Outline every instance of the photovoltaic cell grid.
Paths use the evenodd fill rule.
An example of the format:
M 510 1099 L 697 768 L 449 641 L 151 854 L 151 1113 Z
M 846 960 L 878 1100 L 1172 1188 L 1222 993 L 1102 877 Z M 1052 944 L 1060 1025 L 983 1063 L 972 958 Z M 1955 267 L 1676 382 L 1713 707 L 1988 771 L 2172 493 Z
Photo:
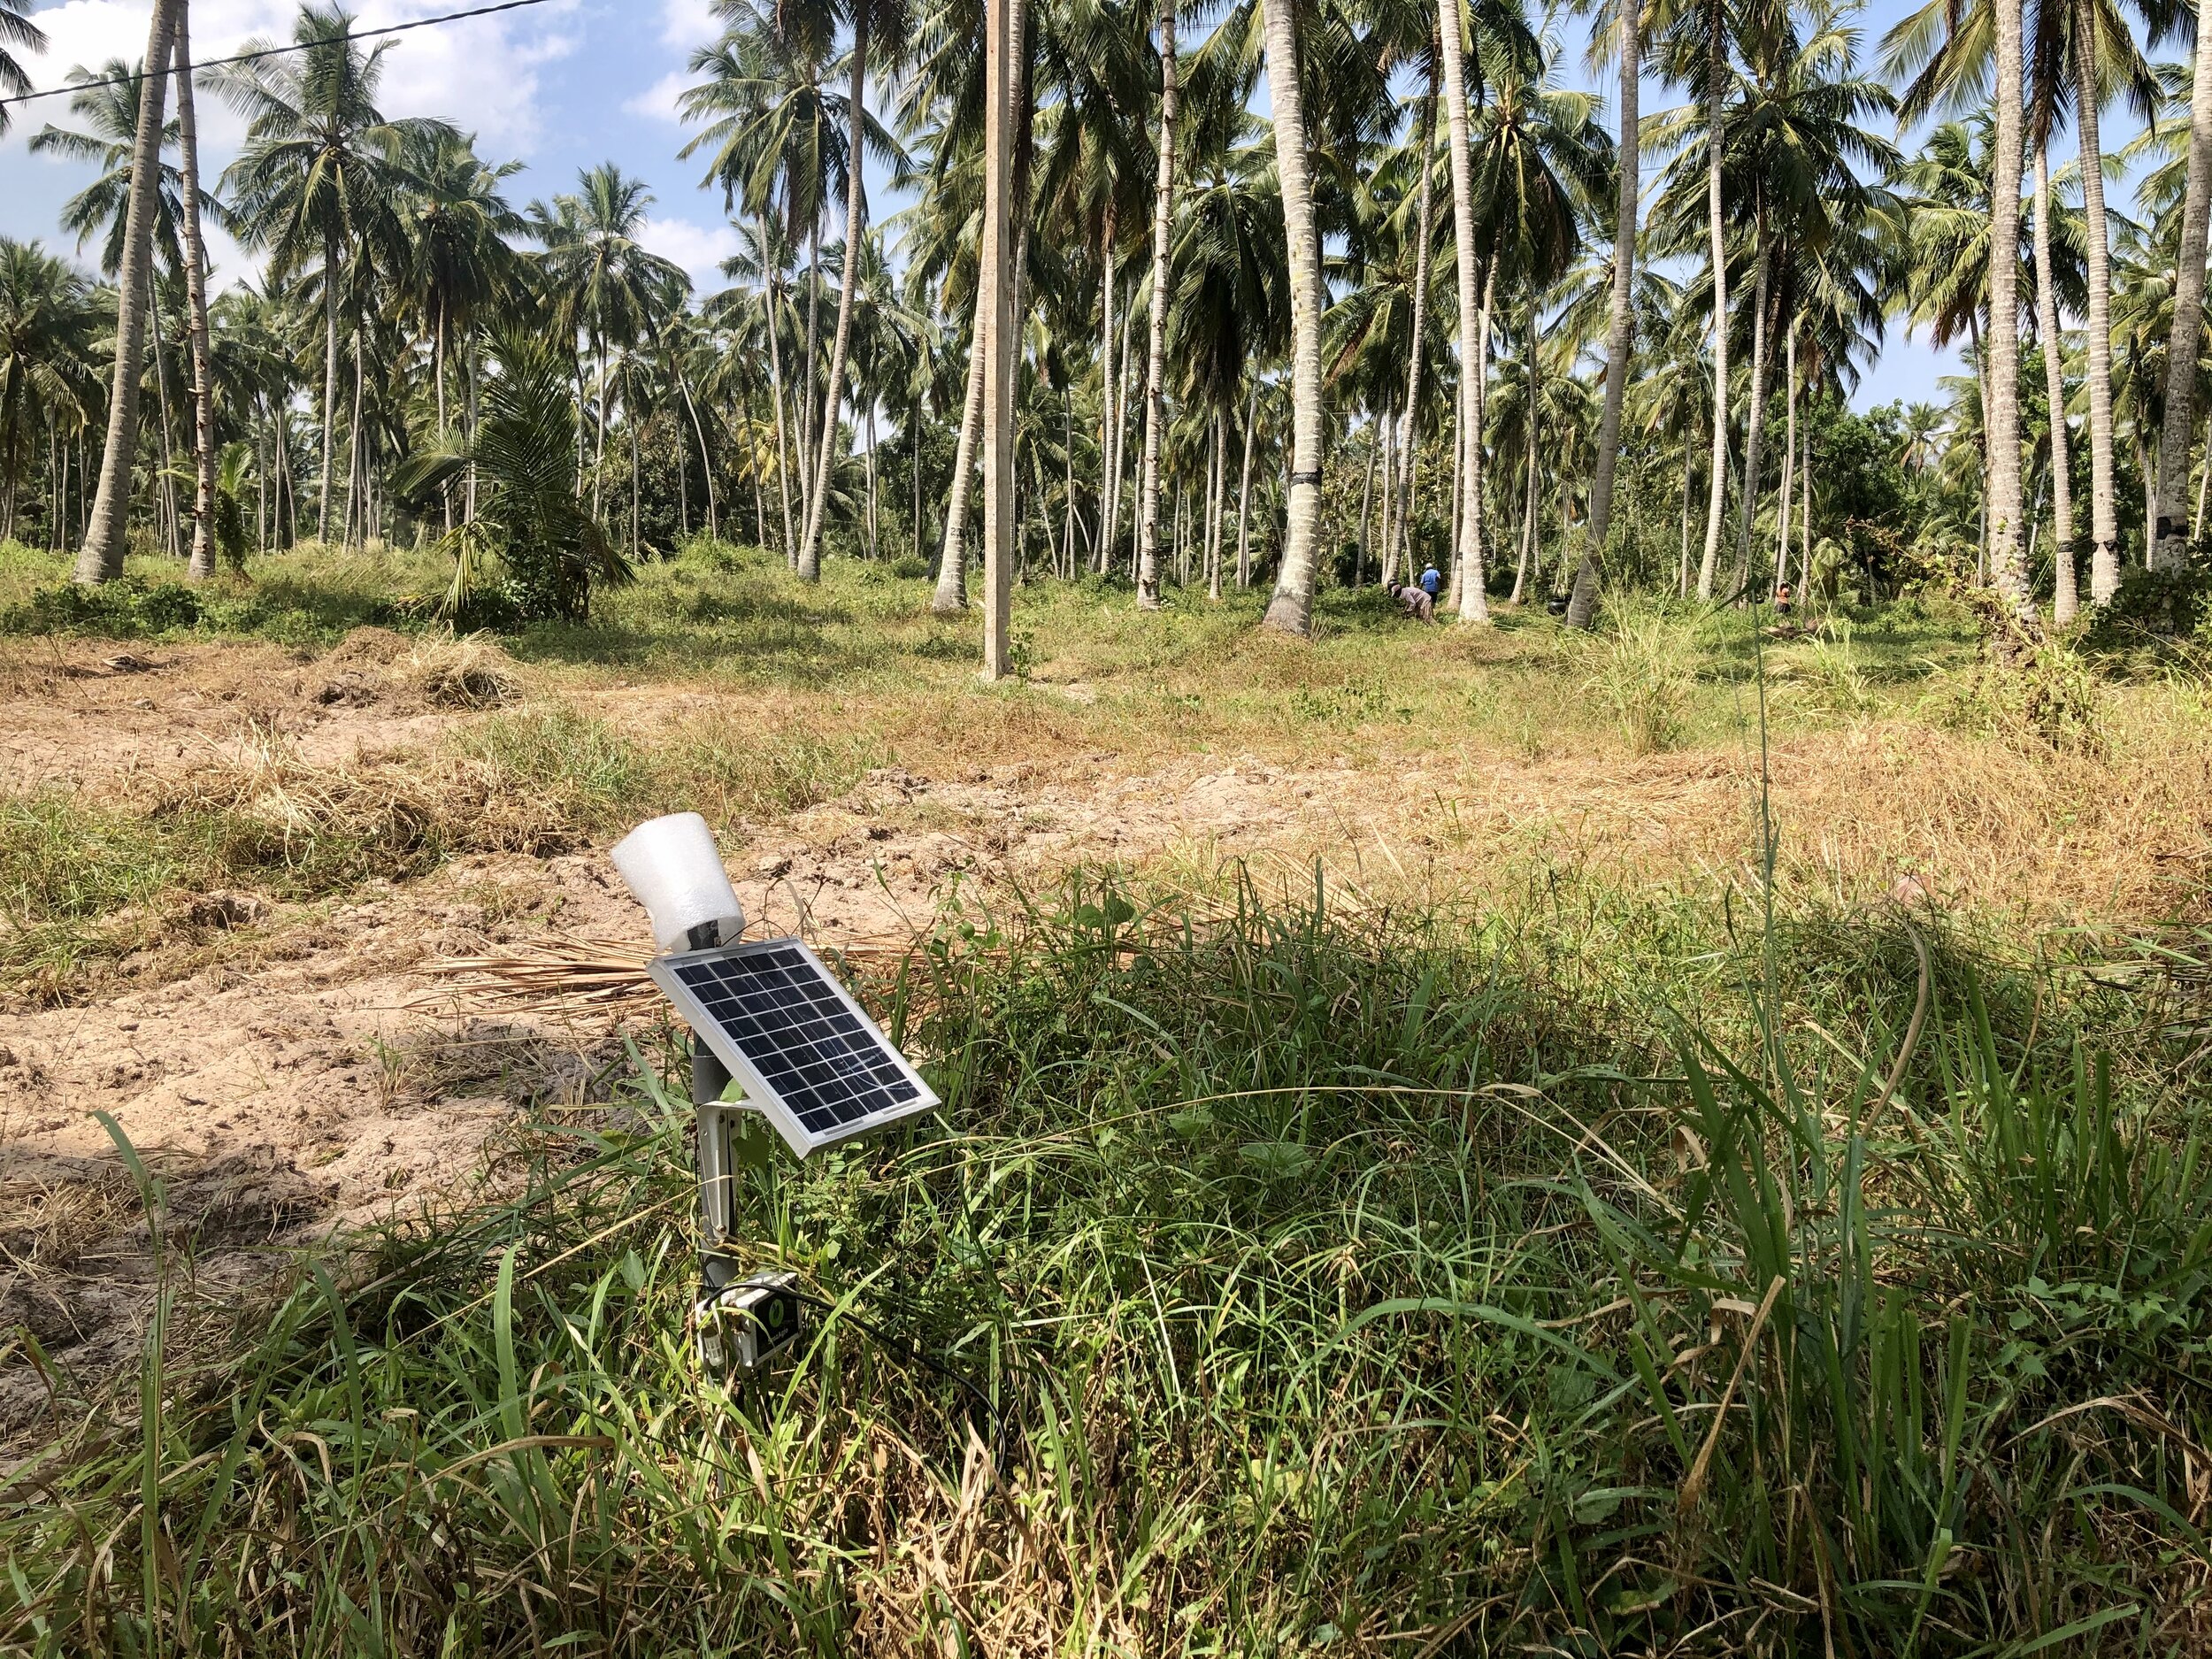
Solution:
M 895 1051 L 861 1016 L 818 963 L 794 942 L 770 941 L 669 964 L 671 972 L 813 1141 L 836 1140 L 867 1120 L 896 1115 L 931 1103 Z

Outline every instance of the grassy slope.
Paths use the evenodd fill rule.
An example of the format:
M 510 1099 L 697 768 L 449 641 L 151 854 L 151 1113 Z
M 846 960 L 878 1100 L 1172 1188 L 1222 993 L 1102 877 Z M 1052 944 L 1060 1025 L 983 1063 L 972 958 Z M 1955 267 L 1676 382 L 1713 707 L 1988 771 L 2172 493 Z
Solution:
M 941 1121 L 795 1171 L 778 1156 L 751 1178 L 752 1248 L 846 1309 L 772 1388 L 730 1395 L 696 1378 L 683 1353 L 691 1194 L 670 1051 L 649 1044 L 600 1131 L 549 1126 L 511 1148 L 533 1195 L 370 1247 L 233 1336 L 165 1358 L 157 1330 L 139 1398 L 81 1418 L 0 1490 L 0 1542 L 22 1603 L 0 1639 L 37 1652 L 146 1651 L 150 1628 L 199 1631 L 206 1652 L 535 1652 L 558 1634 L 587 1652 L 1048 1652 L 1099 1642 L 1134 1654 L 1462 1650 L 2026 1653 L 2180 1651 L 2200 1642 L 2211 1210 L 2196 1082 L 2143 1005 L 2046 969 L 1993 910 L 1919 925 L 1932 945 L 1925 1021 L 1891 1100 L 1872 1107 L 1916 1004 L 1916 949 L 1900 916 L 1836 897 L 1816 854 L 1789 849 L 1773 926 L 1709 884 L 1640 885 L 1624 869 L 1516 869 L 1472 903 L 1396 913 L 1079 880 L 1000 933 L 948 941 L 875 995 L 949 1099 Z M 1747 716 L 1744 639 L 1624 638 L 1603 661 L 1545 626 L 1409 639 L 1356 595 L 1331 598 L 1329 637 L 1310 654 L 1194 607 L 1153 626 L 1077 594 L 1024 595 L 1035 672 L 1098 699 L 972 687 L 965 627 L 920 616 L 920 586 L 844 568 L 816 595 L 752 563 L 656 570 L 590 631 L 534 630 L 515 649 L 569 687 L 682 674 L 755 687 L 795 725 L 835 708 L 870 749 L 926 765 L 964 752 L 1175 754 L 1196 746 L 1386 762 L 1409 742 L 1510 754 L 1592 747 L 1620 766 L 1656 699 L 1668 741 L 1740 753 Z M 452 751 L 534 787 L 587 834 L 641 795 L 697 787 L 681 733 L 646 743 L 541 709 L 471 726 Z M 1959 651 L 1940 623 L 1866 626 L 1841 663 L 1782 650 L 1784 735 L 1923 703 L 1921 657 Z M 1957 757 L 2091 814 L 2095 780 L 2192 716 L 2172 695 L 2115 705 L 2115 757 L 2037 757 L 1906 722 L 1908 773 Z M 964 1398 L 910 1343 L 990 1394 L 975 1429 L 1000 1455 L 963 1450 Z M 1987 801 L 1980 826 L 2001 846 L 2008 803 Z

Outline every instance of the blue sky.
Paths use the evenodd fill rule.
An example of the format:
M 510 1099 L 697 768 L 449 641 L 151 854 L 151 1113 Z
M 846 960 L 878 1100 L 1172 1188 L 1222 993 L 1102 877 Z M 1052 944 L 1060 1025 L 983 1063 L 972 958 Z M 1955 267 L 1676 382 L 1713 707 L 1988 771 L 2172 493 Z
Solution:
M 650 181 L 657 197 L 645 240 L 709 287 L 721 286 L 714 267 L 735 247 L 717 194 L 698 189 L 699 167 L 675 157 L 686 134 L 674 110 L 689 53 L 716 34 L 710 0 L 554 0 L 538 8 L 393 36 L 382 98 L 388 114 L 439 115 L 478 134 L 482 154 L 526 164 L 510 188 L 518 202 L 571 188 L 580 169 L 610 158 Z M 66 123 L 65 99 L 17 108 L 13 132 L 0 142 L 0 234 L 58 244 L 58 210 L 87 175 L 82 169 L 28 154 L 24 140 L 47 119 Z M 144 50 L 149 0 L 65 0 L 33 6 L 35 19 L 54 42 L 49 54 L 27 65 L 40 87 L 59 84 L 72 65 L 136 58 Z M 202 60 L 234 51 L 250 37 L 288 35 L 292 0 L 193 0 L 195 56 Z M 1937 380 L 1959 370 L 1955 357 L 1896 333 L 1858 393 L 1861 405 L 1937 396 Z M 470 0 L 357 0 L 364 27 L 461 10 Z M 211 167 L 227 160 L 241 136 L 239 121 L 216 101 L 204 98 L 202 122 Z M 1910 8 L 1909 0 L 1870 0 L 1859 19 L 1870 55 L 1886 29 Z M 1560 20 L 1563 79 L 1582 84 L 1582 24 L 1571 17 Z M 2107 121 L 2107 142 L 2116 149 L 2135 130 L 2118 111 Z M 1648 112 L 1677 101 L 1664 87 L 1647 85 L 1643 105 Z M 249 268 L 236 249 L 217 247 L 217 264 L 234 273 Z M 898 204 L 877 192 L 871 204 L 879 219 Z M 2114 204 L 2125 211 L 2131 197 L 2122 190 Z

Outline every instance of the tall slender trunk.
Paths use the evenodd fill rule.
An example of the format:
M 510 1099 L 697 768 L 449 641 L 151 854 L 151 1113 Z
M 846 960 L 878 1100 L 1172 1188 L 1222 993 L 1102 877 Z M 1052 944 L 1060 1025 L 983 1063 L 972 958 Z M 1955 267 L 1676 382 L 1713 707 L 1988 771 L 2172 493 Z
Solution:
M 193 371 L 195 494 L 189 575 L 196 580 L 212 576 L 215 567 L 213 532 L 215 479 L 211 377 L 205 285 L 206 258 L 201 224 L 196 112 L 192 84 L 188 5 L 180 4 L 173 47 L 180 137 L 181 226 L 188 303 L 188 326 Z
M 1125 498 L 1128 472 L 1127 438 L 1131 399 L 1133 394 L 1133 342 L 1132 337 L 1135 307 L 1133 295 L 1122 312 L 1116 376 L 1115 418 L 1112 477 L 1113 507 L 1108 518 L 1109 534 L 1100 549 L 1100 568 L 1102 574 L 1112 569 L 1120 526 L 1120 508 Z
M 1797 352 L 1798 319 L 1792 317 L 1786 336 L 1786 419 L 1785 450 L 1778 504 L 1778 536 L 1772 580 L 1769 587 L 1770 595 L 1778 594 L 1780 585 L 1786 578 L 1788 564 L 1791 504 L 1797 451 L 1797 415 L 1798 394 Z
M 334 441 L 340 357 L 338 316 L 339 249 L 335 234 L 326 234 L 324 240 L 322 277 L 324 290 L 325 351 L 320 465 L 317 523 L 317 539 L 327 546 L 334 465 Z
M 1591 497 L 1587 546 L 1575 577 L 1567 618 L 1570 626 L 1586 629 L 1594 623 L 1601 571 L 1610 534 L 1627 372 L 1633 346 L 1633 290 L 1635 250 L 1639 231 L 1640 32 L 1640 5 L 1632 4 L 1617 6 L 1620 61 L 1618 169 L 1612 292 L 1609 321 L 1605 388 Z
M 979 354 L 986 362 L 984 393 L 984 679 L 995 681 L 1010 673 L 1010 605 L 1013 567 L 1014 403 L 1018 348 L 1015 334 L 1014 214 L 1012 163 L 1015 89 L 1022 80 L 1017 61 L 1023 49 L 1018 0 L 986 0 L 986 69 L 985 197 L 979 276 Z
M 802 359 L 800 364 L 799 414 L 795 437 L 802 488 L 801 522 L 803 526 L 807 509 L 806 488 L 814 471 L 814 457 L 811 446 L 815 430 L 820 284 L 820 223 L 818 211 L 809 227 L 807 280 L 807 304 Z
M 2017 234 L 2021 181 L 2023 43 L 2020 0 L 1995 0 L 1995 144 L 1990 227 L 1988 377 L 1991 390 L 1987 470 L 1992 575 L 1995 587 L 2024 624 L 2033 625 L 2033 605 L 2025 567 L 2019 443 L 2018 369 L 2019 334 Z M 2099 241 L 2101 204 L 2092 210 L 2092 248 Z M 2093 125 L 2093 116 L 2087 107 L 2077 112 L 2086 125 Z M 2093 337 L 2101 325 L 2092 314 Z
M 1417 449 L 1417 434 L 1432 258 L 1433 220 L 1433 145 L 1441 70 L 1440 48 L 1432 52 L 1429 81 L 1423 111 L 1417 219 L 1416 270 L 1406 400 L 1402 413 L 1404 428 L 1399 449 L 1398 510 L 1394 529 L 1385 537 L 1384 579 L 1386 583 L 1394 572 L 1395 561 L 1408 534 Z M 1411 569 L 1410 552 L 1407 550 L 1408 572 Z M 1386 482 L 1386 502 L 1391 493 Z
M 1478 357 L 1479 307 L 1472 176 L 1462 14 L 1459 0 L 1439 0 L 1440 30 L 1453 197 L 1457 292 L 1459 353 L 1463 380 L 1461 445 L 1465 459 L 1462 468 L 1461 540 L 1455 572 L 1461 619 L 1471 622 L 1487 621 L 1486 580 L 1479 529 L 1480 459 L 1479 393 L 1473 384 Z
M 74 580 L 90 586 L 122 575 L 137 434 L 138 389 L 151 284 L 151 239 L 157 206 L 155 197 L 167 76 L 151 73 L 142 78 L 118 297 L 115 361 L 107 431 L 97 488 L 84 542 L 74 569 Z M 154 0 L 145 63 L 157 66 L 170 61 L 175 23 L 181 0 Z
M 434 327 L 434 380 L 435 390 L 435 418 L 440 442 L 445 442 L 448 426 L 447 400 L 447 321 L 445 303 L 442 296 L 437 304 L 437 315 Z M 451 489 L 449 482 L 440 488 L 445 534 L 450 534 L 454 527 Z
M 1162 98 L 1155 200 L 1153 279 L 1149 314 L 1143 462 L 1137 551 L 1137 603 L 1141 608 L 1154 609 L 1160 604 L 1156 553 L 1161 449 L 1164 434 L 1164 365 L 1166 326 L 1172 294 L 1171 250 L 1174 173 L 1174 131 L 1179 103 L 1174 5 L 1171 2 L 1159 9 Z
M 1686 443 L 1683 460 L 1684 483 L 1681 508 L 1678 598 L 1687 600 L 1690 590 L 1690 544 L 1694 489 L 1694 473 L 1691 463 L 1692 458 Z
M 1713 597 L 1728 472 L 1729 380 L 1729 332 L 1725 233 L 1723 196 L 1724 104 L 1729 70 L 1726 12 L 1723 0 L 1716 0 L 1709 14 L 1709 63 L 1706 116 L 1708 129 L 1707 207 L 1714 334 L 1715 396 L 1704 547 L 1700 570 L 1698 592 L 1701 601 Z
M 1300 636 L 1309 635 L 1318 570 L 1317 531 L 1320 508 L 1324 443 L 1321 348 L 1321 251 L 1314 219 L 1299 67 L 1294 0 L 1262 0 L 1278 173 L 1285 218 L 1291 298 L 1293 426 L 1286 533 L 1276 586 L 1264 619 L 1266 626 Z
M 362 440 L 365 402 L 365 377 L 364 357 L 364 320 L 357 314 L 353 355 L 353 403 L 349 430 L 349 461 L 342 514 L 348 546 L 351 546 L 357 507 L 363 510 L 362 539 L 369 537 L 362 482 L 365 454 Z
M 1110 538 L 1114 507 L 1112 485 L 1115 472 L 1113 449 L 1115 389 L 1114 329 L 1115 244 L 1118 224 L 1117 204 L 1110 186 L 1102 213 L 1100 248 L 1101 283 L 1100 382 L 1101 387 L 1100 425 L 1099 557 Z
M 1248 531 L 1248 506 L 1256 420 L 1256 406 L 1259 389 L 1259 378 L 1255 374 L 1252 378 L 1246 414 L 1239 499 L 1239 524 L 1237 568 L 1237 586 L 1241 590 L 1250 586 L 1250 568 Z
M 2191 105 L 2191 125 L 2171 332 L 2170 337 L 2166 399 L 2159 456 L 2159 494 L 2150 563 L 2154 569 L 2179 570 L 2185 562 L 2187 549 L 2183 518 L 2187 497 L 2205 282 L 2208 198 L 2212 198 L 2212 0 L 2200 0 Z
M 1072 383 L 1070 384 L 1064 401 L 1064 519 L 1061 553 L 1056 565 L 1056 574 L 1064 574 L 1068 580 L 1073 579 L 1075 565 L 1075 500 L 1072 462 L 1073 425 Z
M 1363 491 L 1356 547 L 1355 587 L 1363 582 L 1372 518 L 1376 475 L 1380 465 L 1383 449 L 1382 433 L 1383 424 L 1389 417 L 1386 411 L 1378 415 L 1371 423 L 1368 461 L 1363 471 Z
M 856 5 L 849 101 L 849 125 L 846 243 L 841 272 L 837 319 L 829 373 L 823 402 L 823 422 L 798 568 L 799 580 L 805 582 L 819 581 L 822 522 L 833 456 L 860 257 L 864 194 L 862 173 L 865 119 L 864 100 L 868 44 L 868 9 L 865 4 Z
M 795 562 L 797 544 L 795 537 L 789 483 L 790 457 L 787 433 L 785 386 L 780 350 L 780 308 L 776 302 L 776 284 L 772 272 L 764 272 L 764 307 L 767 329 L 777 449 L 777 468 L 782 513 L 783 550 L 787 565 Z M 769 227 L 764 212 L 759 219 L 763 251 L 769 250 Z
M 2038 142 L 2034 155 L 2033 250 L 2036 274 L 2036 308 L 2049 416 L 2049 444 L 2055 532 L 2055 619 L 2062 626 L 2075 620 L 2078 606 L 2072 515 L 2070 470 L 2060 327 L 2050 250 L 2050 194 L 2047 143 Z
M 2094 38 L 2095 8 L 2092 0 L 2073 0 L 2072 40 L 2076 120 L 2079 139 L 2086 229 L 2089 428 L 2092 469 L 2092 602 L 2101 608 L 2116 591 L 2120 573 L 2114 466 L 2110 305 L 2109 230 L 2105 201 Z M 2017 181 L 2017 139 L 2011 162 L 2000 154 L 1997 165 L 2008 167 Z M 2006 320 L 1995 316 L 1993 279 L 1993 316 L 1998 334 L 2014 333 Z M 2014 93 L 2000 99 L 2000 118 L 2008 101 L 2017 106 L 2016 74 Z M 2008 381 L 1994 381 L 2006 388 L 1996 402 L 2014 401 Z M 2017 11 L 2010 0 L 1998 9 Z M 2014 532 L 2018 530 L 2016 500 Z M 2016 461 L 2010 469 L 2016 480 Z
M 1402 411 L 1391 411 L 1381 423 L 1380 439 L 1383 449 L 1380 514 L 1380 542 L 1382 550 L 1378 580 L 1386 588 L 1395 580 L 1398 557 L 1397 541 L 1401 529 L 1400 506 L 1395 488 L 1400 461 L 1398 438 Z
M 1801 548 L 1800 586 L 1801 593 L 1810 595 L 1810 567 L 1812 550 L 1811 520 L 1813 499 L 1812 493 L 1812 436 L 1809 419 L 1803 439 L 1802 463 L 1800 469 L 1800 488 L 1801 507 L 1799 517 Z
M 1766 226 L 1764 204 L 1761 204 L 1755 233 L 1757 250 L 1755 270 L 1752 372 L 1747 421 L 1747 444 L 1744 471 L 1740 490 L 1736 582 L 1740 602 L 1747 602 L 1750 579 L 1751 531 L 1762 481 L 1769 357 L 1769 306 L 1772 296 L 1771 253 Z
M 625 409 L 625 425 L 627 430 L 630 455 L 630 495 L 629 555 L 634 560 L 638 557 L 641 532 L 640 450 L 640 423 L 633 395 L 631 353 L 626 351 L 622 380 Z
M 971 363 L 952 478 L 948 487 L 945 526 L 933 610 L 941 614 L 957 611 L 966 606 L 964 534 L 969 478 L 975 465 L 977 443 L 982 429 L 989 296 L 979 283 L 972 344 Z
M 1210 600 L 1218 602 L 1221 596 L 1221 572 L 1225 496 L 1227 410 L 1217 409 L 1215 416 L 1214 488 L 1211 509 L 1209 517 L 1210 540 L 1207 562 Z
M 186 550 L 180 540 L 173 476 L 175 445 L 169 392 L 165 345 L 162 332 L 157 287 L 150 288 L 149 326 L 151 334 L 161 446 L 161 463 L 156 476 L 156 489 L 162 513 L 162 527 L 167 549 L 173 557 L 184 558 Z
M 877 415 L 874 398 L 871 397 L 864 415 L 867 433 L 865 453 L 867 556 L 872 562 L 879 558 L 879 497 L 877 457 Z

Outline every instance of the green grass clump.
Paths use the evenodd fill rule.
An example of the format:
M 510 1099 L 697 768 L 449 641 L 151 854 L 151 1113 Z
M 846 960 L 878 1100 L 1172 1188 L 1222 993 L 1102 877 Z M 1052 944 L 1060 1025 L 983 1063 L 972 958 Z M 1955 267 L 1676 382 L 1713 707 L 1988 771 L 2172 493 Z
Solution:
M 2185 1648 L 2206 1549 L 2188 1514 L 2212 1412 L 2200 1385 L 2212 1275 L 2212 1178 L 2200 1114 L 2101 1054 L 2047 987 L 1933 947 L 1918 1040 L 1885 1087 L 1918 998 L 1909 937 L 1847 917 L 1778 932 L 1768 995 L 1717 994 L 1755 965 L 1719 953 L 1696 1025 L 1670 1018 L 1653 982 L 1572 983 L 1546 970 L 1573 948 L 1540 918 L 1371 922 L 1241 895 L 1217 922 L 1177 924 L 1094 886 L 1007 932 L 974 921 L 879 990 L 888 1025 L 929 1066 L 948 1106 L 923 1126 L 794 1168 L 776 1151 L 743 1175 L 749 1259 L 792 1266 L 836 1310 L 772 1384 L 735 1392 L 695 1372 L 684 1338 L 695 1198 L 671 1052 L 640 1064 L 603 1129 L 534 1141 L 529 1192 L 429 1232 L 394 1233 L 343 1288 L 319 1270 L 227 1348 L 164 1371 L 157 1337 L 126 1423 L 75 1416 L 0 1486 L 0 1543 L 15 1591 L 0 1643 L 35 1652 L 403 1653 L 597 1653 L 1364 1652 L 2025 1654 Z

